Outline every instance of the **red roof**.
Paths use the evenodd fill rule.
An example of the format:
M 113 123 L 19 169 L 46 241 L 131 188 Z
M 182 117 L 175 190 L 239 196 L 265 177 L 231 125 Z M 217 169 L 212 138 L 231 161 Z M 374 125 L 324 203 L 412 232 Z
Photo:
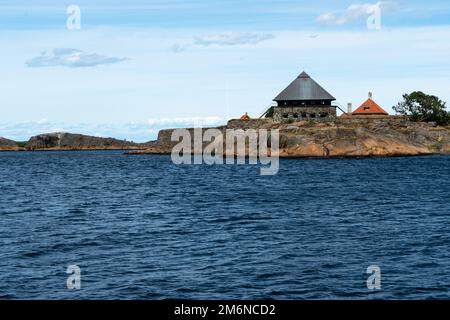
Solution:
M 360 107 L 355 110 L 352 114 L 356 115 L 361 114 L 367 114 L 386 115 L 390 115 L 376 103 L 370 98 L 368 100 L 363 103 Z

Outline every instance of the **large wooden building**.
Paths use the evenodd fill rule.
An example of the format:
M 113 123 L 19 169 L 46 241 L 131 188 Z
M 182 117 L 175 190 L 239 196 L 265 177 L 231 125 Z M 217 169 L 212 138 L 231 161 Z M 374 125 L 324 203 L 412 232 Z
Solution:
M 291 119 L 296 120 L 304 120 L 336 117 L 336 107 L 332 105 L 332 102 L 336 100 L 333 96 L 324 89 L 305 72 L 303 72 L 273 100 L 278 104 L 273 110 L 273 120 L 281 122 Z

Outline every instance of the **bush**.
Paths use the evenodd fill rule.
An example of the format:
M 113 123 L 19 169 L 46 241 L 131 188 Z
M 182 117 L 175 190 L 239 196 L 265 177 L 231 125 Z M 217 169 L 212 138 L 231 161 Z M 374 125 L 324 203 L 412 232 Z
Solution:
M 265 118 L 273 118 L 274 108 L 275 107 L 270 107 L 272 108 L 269 108 L 265 115 Z
M 16 142 L 18 146 L 19 147 L 24 148 L 26 146 L 27 142 L 28 141 L 20 141 Z

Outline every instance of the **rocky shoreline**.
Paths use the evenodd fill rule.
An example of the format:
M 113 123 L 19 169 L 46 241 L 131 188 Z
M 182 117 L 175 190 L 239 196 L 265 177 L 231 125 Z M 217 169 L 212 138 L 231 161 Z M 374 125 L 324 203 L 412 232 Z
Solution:
M 318 122 L 304 121 L 283 124 L 274 122 L 270 119 L 257 119 L 248 121 L 230 120 L 226 126 L 216 128 L 225 133 L 225 129 L 279 129 L 280 135 L 280 158 L 301 158 L 318 157 L 322 158 L 337 157 L 387 157 L 410 156 L 441 154 L 450 154 L 450 127 L 437 127 L 430 124 L 413 122 L 401 117 L 384 118 L 370 119 L 364 118 L 352 119 L 338 118 L 331 121 Z M 173 129 L 160 131 L 157 141 L 143 150 L 131 151 L 127 154 L 170 154 L 173 147 L 177 143 L 170 140 Z
M 28 142 L 27 142 L 21 146 L 16 142 L 8 139 L 0 138 L 0 151 L 63 151 L 96 150 L 129 150 L 144 149 L 148 146 L 145 144 L 141 144 L 128 141 L 109 138 L 96 137 L 78 134 L 66 133 L 51 133 L 47 134 L 43 134 L 31 137 Z
M 278 129 L 280 134 L 279 146 L 280 150 L 280 157 L 285 158 L 321 157 L 319 158 L 340 157 L 413 156 L 439 154 L 450 154 L 450 127 L 440 127 L 425 123 L 412 122 L 404 118 L 398 117 L 371 119 L 361 118 L 355 119 L 337 118 L 331 121 L 316 122 L 310 121 L 302 121 L 281 124 L 270 119 L 255 119 L 247 121 L 235 120 L 230 120 L 227 125 L 215 128 L 225 133 L 227 129 Z M 36 151 L 103 150 L 124 150 L 128 154 L 170 154 L 176 142 L 171 142 L 171 135 L 174 129 L 166 129 L 159 132 L 157 140 L 145 143 L 139 143 L 111 138 L 94 137 L 80 134 L 60 133 L 41 134 L 30 138 L 28 142 L 20 144 L 8 139 L 0 138 L 0 151 Z

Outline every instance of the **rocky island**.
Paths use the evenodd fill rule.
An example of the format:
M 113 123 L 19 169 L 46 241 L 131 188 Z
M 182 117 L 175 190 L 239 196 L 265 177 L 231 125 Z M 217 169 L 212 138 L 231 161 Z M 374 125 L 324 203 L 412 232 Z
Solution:
M 445 103 L 436 97 L 419 92 L 403 95 L 404 101 L 392 108 L 401 116 L 392 116 L 374 101 L 372 92 L 368 92 L 368 99 L 353 112 L 352 103 L 348 103 L 347 112 L 335 104 L 336 98 L 323 88 L 305 72 L 303 72 L 272 100 L 276 104 L 271 107 L 257 119 L 251 119 L 246 112 L 239 120 L 231 120 L 224 126 L 216 128 L 221 131 L 221 136 L 225 138 L 227 129 L 252 129 L 279 130 L 279 157 L 359 157 L 382 156 L 408 156 L 438 154 L 450 154 L 450 126 L 437 126 L 437 123 L 448 124 L 450 115 L 445 109 Z M 160 130 L 157 140 L 146 149 L 129 153 L 136 154 L 168 154 L 179 141 L 171 141 L 173 130 Z M 247 149 L 238 151 L 234 147 L 234 155 L 248 155 L 248 147 L 240 146 Z M 203 142 L 203 151 L 207 146 L 210 151 L 214 145 L 207 145 L 215 142 Z M 192 140 L 190 146 L 186 152 L 194 153 Z M 229 141 L 229 146 L 238 145 L 235 141 Z M 188 134 L 193 138 L 192 127 Z M 337 109 L 342 111 L 341 115 L 337 116 Z M 194 151 L 200 153 L 200 147 Z M 263 141 L 269 146 L 270 141 Z
M 46 134 L 42 134 L 31 137 L 22 147 L 16 142 L 8 139 L 0 138 L 0 151 L 17 151 L 22 150 L 33 151 L 56 150 L 129 150 L 145 148 L 146 145 L 118 139 L 110 138 L 97 137 L 79 134 L 65 133 L 50 133 Z
M 231 120 L 224 126 L 216 128 L 224 133 L 228 129 L 278 129 L 280 134 L 280 157 L 360 157 L 383 156 L 406 156 L 440 154 L 450 154 L 450 127 L 441 127 L 425 123 L 412 122 L 402 117 L 392 117 L 388 118 L 373 119 L 355 118 L 351 119 L 341 118 L 321 122 L 315 121 L 301 121 L 290 123 L 278 123 L 271 119 L 237 120 Z M 159 131 L 158 140 L 148 145 L 147 149 L 128 152 L 130 154 L 170 154 L 173 147 L 177 142 L 171 142 L 171 135 L 174 129 Z

